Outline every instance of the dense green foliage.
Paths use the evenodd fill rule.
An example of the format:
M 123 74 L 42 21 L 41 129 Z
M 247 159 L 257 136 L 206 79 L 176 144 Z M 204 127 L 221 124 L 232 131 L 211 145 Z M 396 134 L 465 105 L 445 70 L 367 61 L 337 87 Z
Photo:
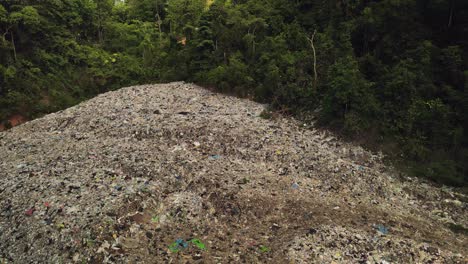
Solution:
M 216 88 L 224 92 L 252 97 L 293 113 L 316 112 L 321 122 L 349 136 L 380 147 L 394 158 L 403 160 L 412 173 L 450 184 L 465 185 L 468 180 L 468 3 L 464 0 L 298 0 L 294 1 L 282 0 L 131 0 L 115 2 L 111 0 L 56 0 L 44 1 L 22 0 L 4 0 L 0 7 L 0 121 L 18 113 L 30 118 L 66 107 L 104 91 L 138 83 L 185 80 Z

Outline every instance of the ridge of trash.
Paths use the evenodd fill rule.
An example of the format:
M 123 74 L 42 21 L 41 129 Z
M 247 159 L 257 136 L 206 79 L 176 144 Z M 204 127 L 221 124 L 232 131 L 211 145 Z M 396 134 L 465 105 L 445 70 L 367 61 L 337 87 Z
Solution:
M 382 163 L 382 155 L 371 153 L 358 146 L 343 142 L 328 132 L 287 117 L 261 118 L 266 106 L 255 102 L 215 93 L 192 84 L 177 82 L 165 84 L 134 86 L 103 94 L 76 106 L 23 124 L 0 134 L 0 263 L 233 263 L 467 263 L 467 196 L 447 187 L 438 188 L 420 179 L 404 177 Z

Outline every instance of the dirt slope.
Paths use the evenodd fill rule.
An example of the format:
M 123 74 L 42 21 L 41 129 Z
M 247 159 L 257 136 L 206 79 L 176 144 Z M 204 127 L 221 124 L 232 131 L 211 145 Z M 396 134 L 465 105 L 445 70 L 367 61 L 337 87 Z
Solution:
M 288 118 L 262 119 L 260 115 L 265 106 L 250 101 L 219 95 L 190 84 L 171 83 L 162 85 L 148 85 L 126 88 L 101 95 L 77 106 L 27 123 L 0 134 L 0 263 L 327 263 L 467 263 L 467 197 L 448 188 L 436 188 L 419 180 L 398 177 L 381 163 L 379 157 L 354 146 L 341 142 L 330 135 Z

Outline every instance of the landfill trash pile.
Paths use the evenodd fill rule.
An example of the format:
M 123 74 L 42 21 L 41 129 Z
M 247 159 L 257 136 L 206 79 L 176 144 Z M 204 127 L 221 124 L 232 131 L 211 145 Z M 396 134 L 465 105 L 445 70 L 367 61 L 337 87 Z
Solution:
M 434 186 L 419 179 L 404 177 L 382 163 L 382 157 L 335 138 L 332 134 L 288 117 L 276 116 L 265 118 L 266 106 L 247 100 L 214 93 L 192 84 L 177 82 L 166 84 L 134 86 L 103 94 L 76 106 L 21 125 L 0 134 L 0 263 L 309 263 L 467 263 L 467 196 L 451 188 Z

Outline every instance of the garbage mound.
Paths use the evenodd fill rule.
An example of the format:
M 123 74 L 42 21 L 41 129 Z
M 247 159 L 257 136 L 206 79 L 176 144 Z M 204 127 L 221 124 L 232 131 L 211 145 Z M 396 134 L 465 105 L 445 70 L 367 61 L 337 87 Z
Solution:
M 214 93 L 192 84 L 178 82 L 174 83 L 130 87 L 107 93 L 73 107 L 21 125 L 0 134 L 0 263 L 334 263 L 467 263 L 467 196 L 453 188 L 438 187 L 419 179 L 405 177 L 382 163 L 382 155 L 371 153 L 355 145 L 341 141 L 328 132 L 287 117 L 268 114 L 266 106 L 247 100 Z

